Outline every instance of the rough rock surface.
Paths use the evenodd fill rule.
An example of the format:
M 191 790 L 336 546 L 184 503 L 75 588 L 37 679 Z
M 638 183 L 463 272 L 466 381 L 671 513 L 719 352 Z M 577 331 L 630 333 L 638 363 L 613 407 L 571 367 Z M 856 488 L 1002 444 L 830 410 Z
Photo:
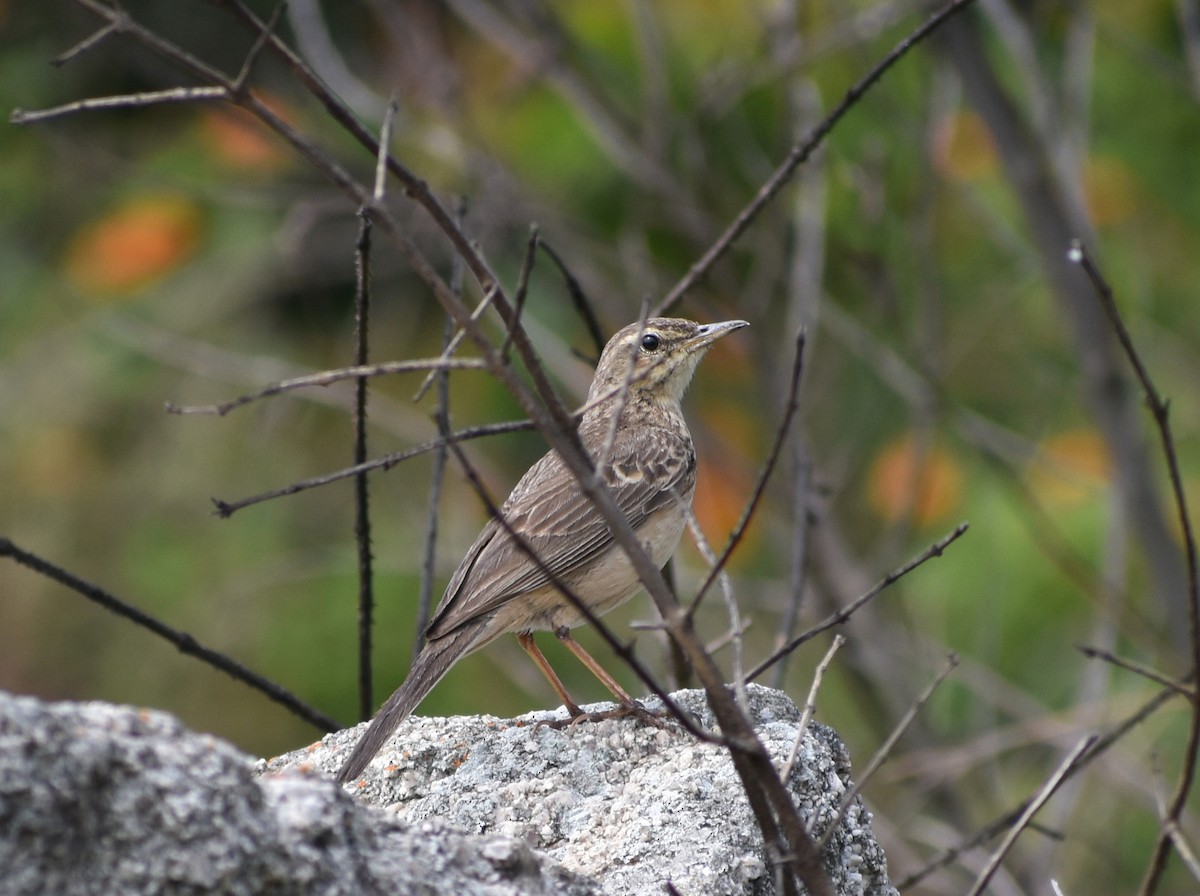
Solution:
M 522 840 L 570 870 L 598 881 L 606 895 L 662 893 L 668 881 L 682 894 L 773 894 L 772 874 L 764 856 L 763 843 L 730 758 L 722 747 L 698 742 L 675 723 L 661 729 L 628 719 L 583 724 L 559 731 L 535 723 L 566 715 L 561 711 L 532 713 L 509 721 L 490 717 L 410 718 L 348 791 L 410 824 L 439 819 L 464 832 L 496 834 Z M 844 745 L 830 728 L 811 723 L 789 782 L 804 818 L 820 833 L 833 819 L 850 783 L 850 764 Z M 869 828 L 870 815 L 856 798 L 830 841 L 825 859 L 838 894 L 895 894 L 887 879 L 885 857 Z M 800 712 L 785 693 L 752 685 L 747 690 L 757 733 L 781 769 L 794 746 Z M 271 760 L 269 771 L 313 766 L 333 774 L 361 729 L 333 733 L 312 748 Z M 672 696 L 707 728 L 716 725 L 702 691 L 682 691 Z
M 627 719 L 586 724 L 562 732 L 534 724 L 555 714 L 537 713 L 511 720 L 477 717 L 408 720 L 359 781 L 342 790 L 328 778 L 360 732 L 351 728 L 289 755 L 258 763 L 218 739 L 189 731 L 166 714 L 101 704 L 51 704 L 0 694 L 0 893 L 8 894 L 376 894 L 661 894 L 669 881 L 682 894 L 765 894 L 774 892 L 771 870 L 731 761 L 720 747 L 698 743 L 675 725 L 660 729 Z M 833 818 L 850 779 L 846 752 L 831 730 L 811 725 L 789 783 L 804 814 L 821 830 Z M 829 844 L 826 857 L 838 894 L 892 894 L 882 852 L 869 830 L 869 815 L 856 800 Z M 799 712 L 783 693 L 751 686 L 750 701 L 759 735 L 781 767 L 792 748 Z M 713 723 L 701 692 L 675 695 L 707 726 Z
M 329 781 L 312 775 L 255 776 L 253 759 L 211 736 L 193 733 L 165 714 L 97 703 L 50 704 L 0 693 L 0 892 L 5 896 L 79 896 L 204 894 L 281 896 L 353 894 L 564 894 L 585 896 L 600 890 L 511 838 L 462 834 L 435 820 L 412 825 L 362 807 Z

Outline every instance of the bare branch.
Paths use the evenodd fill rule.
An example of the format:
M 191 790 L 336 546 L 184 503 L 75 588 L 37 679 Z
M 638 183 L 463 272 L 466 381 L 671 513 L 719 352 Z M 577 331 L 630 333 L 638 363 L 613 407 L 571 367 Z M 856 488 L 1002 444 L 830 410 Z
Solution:
M 149 631 L 172 644 L 183 654 L 194 657 L 259 692 L 322 731 L 336 731 L 343 727 L 340 723 L 304 702 L 276 683 L 254 672 L 222 653 L 200 644 L 192 635 L 169 626 L 145 612 L 131 605 L 112 594 L 37 556 L 18 547 L 6 538 L 0 538 L 0 556 L 5 556 L 45 577 L 56 581 L 89 600 Z
M 533 422 L 522 420 L 467 428 L 433 440 L 350 467 L 320 476 L 294 482 L 284 487 L 230 502 L 218 499 L 213 499 L 217 514 L 224 519 L 247 507 L 335 482 L 375 469 L 387 470 L 404 461 L 445 445 L 480 437 L 535 429 Z
M 807 334 L 802 330 L 797 333 L 795 344 L 795 352 L 788 393 L 782 418 L 776 429 L 775 441 L 765 463 L 754 490 L 738 522 L 731 533 L 720 557 L 712 566 L 706 578 L 688 606 L 687 614 L 692 615 L 698 610 L 700 603 L 711 584 L 724 568 L 736 547 L 740 542 L 764 493 L 768 482 L 776 466 L 792 422 L 799 405 L 799 386 L 803 370 L 804 350 Z
M 1174 680 L 1151 668 L 1139 663 L 1118 656 L 1107 650 L 1083 645 L 1076 645 L 1078 650 L 1091 659 L 1099 659 L 1117 667 L 1129 671 L 1165 687 L 1169 688 L 1190 701 L 1195 699 L 1196 689 L 1188 686 L 1187 680 Z
M 841 802 L 836 818 L 826 829 L 818 844 L 818 848 L 823 851 L 837 826 L 847 810 L 864 786 L 888 757 L 897 742 L 936 690 L 958 664 L 958 657 L 953 653 L 948 656 L 944 667 L 912 704 L 877 750 L 866 766 L 858 775 Z
M 826 653 L 815 669 L 812 683 L 804 706 L 791 753 L 781 773 L 781 777 L 785 782 L 790 779 L 799 756 L 800 748 L 816 708 L 816 699 L 826 670 L 846 639 L 840 634 L 836 633 Z
M 110 23 L 103 26 L 95 32 L 74 46 L 51 60 L 51 64 L 57 67 L 63 66 L 77 56 L 81 55 L 99 44 L 105 39 L 118 31 L 117 25 Z
M 902 892 L 918 885 L 934 872 L 955 862 L 962 854 L 987 842 L 1012 826 L 1028 808 L 1032 800 L 1031 796 L 955 846 L 943 850 L 923 867 L 894 883 Z M 1176 694 L 1172 689 L 1164 688 L 1105 734 L 1097 738 L 1090 748 L 1068 771 L 1068 778 L 1097 759 L 1126 735 L 1141 724 Z
M 744 232 L 791 178 L 798 167 L 808 159 L 838 122 L 882 76 L 893 65 L 952 16 L 974 0 L 952 0 L 900 43 L 856 84 L 848 90 L 839 104 L 801 141 L 794 146 L 785 160 L 766 181 L 753 199 L 676 285 L 671 289 L 654 310 L 656 316 L 674 307 L 690 289 L 696 285 Z
M 442 359 L 449 359 L 457 349 L 468 332 L 464 327 L 458 327 L 444 346 L 441 356 Z M 496 289 L 491 289 L 484 292 L 483 297 L 471 313 L 470 320 L 475 321 L 479 320 L 491 304 L 496 294 Z M 435 380 L 437 371 L 433 370 L 427 376 L 413 396 L 413 401 L 418 402 L 422 399 Z M 507 356 L 502 356 L 507 364 Z
M 843 624 L 859 609 L 896 581 L 930 559 L 941 556 L 945 549 L 967 531 L 969 525 L 964 522 L 949 534 L 903 566 L 889 574 L 872 588 L 846 607 L 836 612 L 817 625 L 789 642 L 775 651 L 748 673 L 747 680 L 753 680 L 769 668 L 776 662 L 819 634 L 838 625 Z
M 531 225 L 525 253 L 520 270 L 514 299 L 515 307 L 514 320 L 519 321 L 521 319 L 528 292 L 529 281 L 531 277 L 535 261 L 536 251 L 540 241 L 538 225 Z M 500 353 L 503 358 L 507 360 L 512 346 L 512 330 L 510 327 L 506 332 L 504 341 L 501 347 Z
M 373 692 L 372 641 L 374 601 L 368 481 L 368 472 L 364 470 L 354 476 L 355 534 L 358 580 L 358 646 L 359 714 L 362 722 L 370 718 L 376 706 Z M 356 366 L 366 365 L 369 355 L 370 270 L 372 217 L 365 205 L 359 212 L 360 226 L 355 249 L 355 321 L 354 330 Z M 367 423 L 368 377 L 360 376 L 355 379 L 355 398 L 352 416 L 353 440 L 353 462 L 357 467 L 367 460 Z
M 253 43 L 233 83 L 233 93 L 238 94 L 243 92 L 254 65 L 266 44 L 267 40 L 275 30 L 286 7 L 287 2 L 278 2 L 265 26 Z
M 448 454 L 449 420 L 449 377 L 445 370 L 436 375 L 437 396 L 434 417 L 442 442 L 435 450 L 431 474 L 431 485 L 427 505 L 426 524 L 417 611 L 417 618 L 413 641 L 413 659 L 418 655 L 425 642 L 425 632 L 430 620 L 433 603 L 433 590 L 437 540 L 440 518 L 441 494 L 445 479 L 445 471 Z M 453 321 L 447 316 L 443 330 L 443 350 L 448 345 L 454 332 Z M 461 286 L 461 261 L 455 256 L 457 268 L 452 274 L 452 287 Z
M 1177 822 L 1166 820 L 1165 824 L 1167 834 L 1170 838 L 1177 853 L 1195 880 L 1200 884 L 1200 860 Z
M 727 635 L 706 646 L 710 653 L 728 643 L 731 647 L 730 679 L 740 705 L 744 709 L 750 705 L 743 673 L 744 664 L 742 635 L 749 625 L 749 621 L 743 622 L 728 575 L 723 569 L 717 576 L 721 589 L 730 623 Z M 692 507 L 681 501 L 680 505 L 686 516 L 687 526 L 697 548 L 710 569 L 716 566 L 718 559 L 707 540 Z
M 543 238 L 539 240 L 539 248 L 547 254 L 555 264 L 564 280 L 569 295 L 577 311 L 584 322 L 594 347 L 594 357 L 598 358 L 607 341 L 592 304 L 582 286 L 553 246 Z
M 494 290 L 493 302 L 505 323 L 513 327 L 514 343 L 534 385 L 532 392 L 502 360 L 481 329 L 471 320 L 459 296 L 455 295 L 409 237 L 397 219 L 383 208 L 376 209 L 376 220 L 417 275 L 427 284 L 440 304 L 465 329 L 483 353 L 491 371 L 507 387 L 552 444 L 557 443 L 583 467 L 587 464 L 567 413 L 547 377 L 524 329 L 514 320 L 513 309 L 487 262 L 429 190 L 429 186 L 389 156 L 389 169 L 404 182 L 407 192 L 432 214 L 439 228 L 452 240 L 485 291 Z M 75 0 L 79 4 L 112 23 L 155 52 L 196 77 L 222 87 L 229 100 L 246 109 L 276 133 L 360 207 L 369 203 L 372 195 L 331 156 L 250 92 L 237 92 L 232 81 L 186 51 L 130 19 L 124 12 L 96 0 Z M 356 136 L 365 131 L 349 112 L 273 34 L 267 42 L 285 56 L 305 85 L 323 100 L 334 117 Z M 235 10 L 246 15 L 258 34 L 268 29 L 238 0 L 228 0 Z M 364 137 L 373 151 L 378 151 L 378 142 L 367 132 Z
M 1029 824 L 1033 817 L 1069 776 L 1076 764 L 1098 739 L 1093 734 L 1079 742 L 1076 746 L 1064 759 L 1017 819 L 976 879 L 966 896 L 979 896 L 1021 833 Z
M 386 470 L 406 460 L 452 442 L 463 441 L 484 436 L 540 429 L 534 420 L 523 420 L 471 427 L 429 442 L 331 473 L 296 482 L 284 487 L 232 502 L 213 499 L 218 515 L 225 518 L 246 507 L 328 484 L 357 475 L 362 472 L 380 468 Z M 574 411 L 569 419 L 577 422 L 587 410 L 612 399 L 620 389 L 614 388 Z M 492 369 L 488 363 L 462 361 L 445 363 L 445 369 L 463 367 Z M 348 378 L 356 375 L 353 367 L 336 372 L 339 378 Z M 391 365 L 371 365 L 377 367 Z M 394 362 L 400 364 L 409 362 Z
M 1075 239 L 1068 250 L 1068 259 L 1081 266 L 1091 282 L 1102 307 L 1143 389 L 1145 400 L 1155 421 L 1163 454 L 1166 460 L 1173 497 L 1184 541 L 1187 565 L 1189 642 L 1191 666 L 1190 679 L 1195 681 L 1200 670 L 1200 561 L 1169 417 L 1169 406 L 1160 396 L 1117 308 L 1111 288 L 1080 240 Z M 1191 695 L 1191 724 L 1181 772 L 1167 815 L 1167 824 L 1161 829 L 1155 851 L 1139 892 L 1143 896 L 1155 893 L 1173 843 L 1167 827 L 1177 824 L 1183 812 L 1195 780 L 1200 754 L 1200 689 L 1194 689 Z
M 434 294 L 435 298 L 484 353 L 490 368 L 553 445 L 557 439 L 578 459 L 583 453 L 562 404 L 549 381 L 507 295 L 484 257 L 454 217 L 433 193 L 426 182 L 389 154 L 387 158 L 388 170 L 401 181 L 407 196 L 417 202 L 431 217 L 438 229 L 449 239 L 513 335 L 514 344 L 528 372 L 541 405 L 493 347 L 481 329 L 470 318 L 460 297 L 456 295 L 428 262 L 397 220 L 384 209 L 376 209 L 378 221 L 403 257 Z M 251 95 L 236 100 L 282 137 L 359 206 L 366 203 L 366 191 L 340 165 Z M 288 46 L 272 34 L 269 43 L 305 87 L 320 102 L 333 119 L 373 154 L 379 154 L 379 143 L 344 104 Z M 258 34 L 266 28 L 242 0 L 212 0 L 227 8 Z M 547 429 L 555 424 L 562 435 L 555 436 Z M 93 7 L 97 0 L 75 0 Z M 103 7 L 100 15 L 111 16 L 113 12 Z M 218 72 L 209 76 L 221 80 Z
M 444 442 L 435 450 L 431 474 L 431 485 L 427 505 L 426 524 L 412 657 L 416 659 L 425 643 L 425 633 L 431 617 L 438 531 L 440 522 L 441 496 L 449 450 Z M 450 436 L 449 383 L 448 371 L 444 370 L 434 374 L 437 388 L 434 417 L 438 432 L 443 440 Z M 465 266 L 461 256 L 456 254 L 451 260 L 450 287 L 461 295 Z M 448 315 L 443 323 L 442 350 L 444 356 L 455 332 L 453 321 Z M 460 202 L 457 212 L 460 219 L 466 214 L 466 202 Z
M 387 175 L 387 162 L 395 116 L 398 110 L 398 99 L 397 94 L 393 93 L 386 109 L 380 133 L 379 146 L 372 197 L 375 204 L 382 203 L 385 195 Z
M 12 111 L 9 119 L 11 124 L 28 124 L 46 121 L 88 111 L 134 108 L 173 103 L 209 102 L 230 99 L 230 92 L 223 87 L 179 87 L 131 94 L 82 99 L 47 109 L 27 111 L 17 108 Z
M 473 370 L 486 369 L 486 362 L 475 359 L 436 358 L 358 365 L 282 380 L 251 393 L 218 404 L 181 406 L 168 401 L 165 406 L 167 413 L 185 415 L 210 415 L 223 416 L 233 410 L 256 401 L 290 391 L 315 386 L 326 386 L 339 381 L 430 370 L 469 369 Z

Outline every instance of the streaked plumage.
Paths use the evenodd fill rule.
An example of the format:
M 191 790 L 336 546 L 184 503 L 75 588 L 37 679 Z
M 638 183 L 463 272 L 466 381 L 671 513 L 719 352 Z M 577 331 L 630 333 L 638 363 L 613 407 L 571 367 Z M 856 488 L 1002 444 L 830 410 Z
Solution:
M 680 540 L 695 487 L 695 454 L 679 403 L 700 359 L 711 342 L 748 324 L 741 320 L 703 326 L 680 319 L 658 318 L 627 326 L 612 337 L 601 355 L 578 433 L 615 500 L 658 566 L 666 564 Z M 347 758 L 337 777 L 343 783 L 356 777 L 399 725 L 457 660 L 506 632 L 517 632 L 570 709 L 576 709 L 526 634 L 549 629 L 578 653 L 582 651 L 568 632 L 583 621 L 579 612 L 495 518 L 484 527 L 450 581 L 426 633 L 427 642 L 400 688 L 390 697 Z M 638 577 L 624 552 L 616 547 L 608 526 L 557 453 L 551 450 L 528 470 L 505 501 L 500 513 L 549 569 L 599 616 L 639 591 Z M 614 429 L 613 416 L 620 411 L 620 419 Z

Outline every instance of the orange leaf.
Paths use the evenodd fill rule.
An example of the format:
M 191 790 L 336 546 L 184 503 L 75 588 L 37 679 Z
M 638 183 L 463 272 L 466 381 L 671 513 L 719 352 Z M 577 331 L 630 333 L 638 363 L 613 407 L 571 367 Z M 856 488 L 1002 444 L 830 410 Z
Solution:
M 1097 227 L 1118 223 L 1128 218 L 1136 210 L 1139 199 L 1139 190 L 1135 174 L 1125 163 L 1113 157 L 1093 156 L 1086 160 L 1083 172 L 1083 190 L 1088 209 Z
M 67 277 L 76 288 L 85 293 L 114 294 L 131 292 L 171 272 L 191 256 L 199 243 L 200 213 L 194 205 L 182 198 L 165 195 L 145 195 L 135 198 L 86 227 L 76 235 L 68 249 L 66 264 Z
M 932 149 L 934 167 L 949 179 L 959 181 L 972 181 L 991 175 L 996 171 L 998 158 L 993 139 L 985 123 L 977 114 L 967 111 L 961 111 L 943 119 L 936 131 Z
M 1112 463 L 1107 445 L 1099 434 L 1089 429 L 1068 430 L 1045 439 L 1039 447 L 1039 452 L 1029 466 L 1027 473 L 1028 484 L 1042 502 L 1052 505 L 1071 505 L 1083 501 L 1107 483 L 1111 476 Z
M 945 516 L 960 503 L 962 488 L 962 474 L 956 461 L 948 451 L 937 446 L 920 444 L 913 433 L 907 433 L 891 441 L 876 458 L 869 471 L 869 500 L 872 507 L 881 518 L 889 522 L 910 519 L 919 525 L 928 525 Z
M 281 144 L 250 114 L 240 109 L 222 107 L 204 109 L 201 120 L 201 135 L 216 157 L 226 164 L 239 169 L 268 171 L 276 169 L 288 159 L 288 155 Z M 267 105 L 287 119 L 286 112 L 273 100 Z
M 17 447 L 16 459 L 17 481 L 33 496 L 45 498 L 69 497 L 75 495 L 96 477 L 98 466 L 94 447 L 83 431 L 63 426 L 54 426 L 27 431 Z
M 722 457 L 708 456 L 698 468 L 696 489 L 693 501 L 693 510 L 701 529 L 715 550 L 720 550 L 729 534 L 740 518 L 745 501 L 749 498 L 753 485 L 749 472 L 743 465 L 733 463 Z M 747 541 L 753 533 L 752 528 L 747 533 Z

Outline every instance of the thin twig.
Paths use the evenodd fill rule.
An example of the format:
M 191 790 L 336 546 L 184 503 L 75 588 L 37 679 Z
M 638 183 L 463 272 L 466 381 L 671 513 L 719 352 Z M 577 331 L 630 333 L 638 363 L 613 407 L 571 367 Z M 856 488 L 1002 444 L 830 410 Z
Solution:
M 1188 680 L 1175 680 L 1143 664 L 1123 658 L 1105 649 L 1082 645 L 1076 645 L 1077 649 L 1089 658 L 1099 659 L 1112 665 L 1126 670 L 1173 690 L 1177 693 L 1190 701 L 1195 699 L 1196 691 L 1195 687 L 1189 685 Z
M 806 699 L 792 749 L 781 773 L 781 778 L 786 782 L 790 779 L 798 760 L 801 746 L 816 708 L 816 699 L 826 671 L 838 650 L 843 646 L 846 640 L 841 634 L 836 633 L 826 653 L 815 669 L 811 686 Z
M 544 239 L 539 239 L 539 248 L 548 255 L 558 269 L 564 281 L 573 304 L 585 324 L 594 347 L 595 358 L 599 357 L 607 341 L 606 337 L 588 297 L 582 286 L 554 247 Z
M 813 465 L 803 438 L 798 436 L 794 441 L 791 503 L 793 508 L 794 520 L 793 533 L 791 539 L 793 546 L 788 578 L 789 598 L 777 631 L 775 643 L 777 649 L 793 637 L 799 621 L 808 573 L 810 552 L 809 539 L 813 524 L 810 494 L 812 483 Z M 771 683 L 772 687 L 779 689 L 783 687 L 789 657 L 785 657 L 776 664 Z
M 114 25 L 119 33 L 131 35 L 145 46 L 193 74 L 199 79 L 220 85 L 233 94 L 233 82 L 224 77 L 221 71 L 205 63 L 193 54 L 170 42 L 154 31 L 140 25 L 118 4 L 108 4 L 95 0 L 75 0 L 76 4 L 85 8 Z M 269 31 L 265 23 L 260 26 L 259 31 Z
M 449 360 L 467 334 L 467 328 L 459 327 L 445 344 L 440 357 L 445 360 Z M 490 306 L 497 292 L 494 288 L 485 291 L 480 301 L 472 311 L 470 317 L 471 322 L 478 321 Z M 432 369 L 413 396 L 414 403 L 420 402 L 434 382 L 438 371 Z M 461 301 L 461 289 L 458 293 Z
M 355 534 L 358 578 L 358 652 L 359 712 L 361 721 L 369 720 L 375 708 L 372 668 L 372 639 L 374 603 L 368 480 L 368 471 L 362 471 L 354 476 Z M 371 253 L 371 215 L 365 205 L 359 212 L 360 224 L 355 253 L 356 284 L 355 295 L 355 366 L 365 366 L 369 359 L 370 261 Z M 368 378 L 359 376 L 355 381 L 355 397 L 352 416 L 353 438 L 353 462 L 356 467 L 367 461 L 367 420 Z
M 708 589 L 727 564 L 733 551 L 740 542 L 760 502 L 770 478 L 776 466 L 792 422 L 799 406 L 799 386 L 803 371 L 804 353 L 806 342 L 805 330 L 797 332 L 795 343 L 795 351 L 788 392 L 781 421 L 776 428 L 775 441 L 759 476 L 754 490 L 741 515 L 730 535 L 719 559 L 712 566 L 706 578 L 688 606 L 688 615 L 694 615 Z
M 315 386 L 326 386 L 344 380 L 423 371 L 438 371 L 452 369 L 486 369 L 486 362 L 478 359 L 432 358 L 352 366 L 283 380 L 269 385 L 257 391 L 219 404 L 180 406 L 168 401 L 165 406 L 166 413 L 184 415 L 210 415 L 223 416 L 233 410 L 262 399 L 290 391 Z
M 105 39 L 119 30 L 114 23 L 108 23 L 66 51 L 50 60 L 55 67 L 60 67 L 98 45 Z
M 715 655 L 737 640 L 741 639 L 744 635 L 753 625 L 753 619 L 740 619 L 737 628 L 731 627 L 705 643 L 706 650 L 711 654 Z M 631 628 L 640 628 L 666 633 L 666 627 L 661 621 L 648 624 L 631 625 Z
M 252 671 L 224 654 L 200 644 L 192 635 L 169 626 L 152 616 L 99 587 L 88 582 L 36 555 L 19 548 L 7 538 L 0 538 L 0 556 L 6 556 L 37 573 L 55 581 L 110 611 L 150 631 L 175 646 L 183 654 L 194 657 L 260 692 L 292 713 L 323 731 L 336 731 L 343 727 L 337 721 L 304 702 L 280 685 Z
M 441 441 L 434 451 L 430 489 L 427 508 L 421 578 L 418 596 L 417 617 L 413 641 L 413 660 L 425 644 L 425 631 L 431 618 L 437 542 L 440 519 L 441 496 L 445 478 L 445 472 L 448 455 L 449 421 L 449 381 L 448 372 L 442 371 L 436 375 L 436 405 L 434 417 Z M 443 351 L 448 346 L 455 329 L 452 319 L 448 315 L 444 323 L 442 343 Z M 461 273 L 452 271 L 451 284 L 453 289 L 457 284 L 455 279 L 461 279 Z M 461 262 L 455 262 L 461 271 Z
M 562 404 L 538 358 L 526 331 L 515 318 L 514 308 L 484 256 L 426 182 L 390 154 L 386 157 L 389 171 L 401 182 L 406 195 L 424 209 L 458 252 L 507 327 L 512 327 L 514 344 L 533 385 L 532 393 L 496 352 L 479 326 L 470 318 L 460 297 L 454 294 L 410 238 L 398 221 L 384 209 L 376 209 L 378 221 L 403 257 L 459 326 L 463 327 L 488 360 L 490 368 L 552 444 L 558 439 L 573 457 L 572 464 L 584 464 L 581 447 Z M 236 100 L 278 134 L 360 206 L 366 199 L 365 190 L 341 166 L 252 95 Z M 380 151 L 374 135 L 357 120 L 353 113 L 288 46 L 272 34 L 269 43 L 305 88 L 318 100 L 335 121 L 374 155 Z M 258 34 L 266 27 L 242 0 L 213 0 L 231 11 Z M 174 47 L 174 54 L 159 50 L 201 76 L 220 83 L 222 76 L 205 67 L 202 73 L 191 65 L 191 56 Z M 113 11 L 94 0 L 76 0 L 108 18 L 114 15 Z M 164 41 L 147 39 L 140 28 L 137 36 L 157 51 Z M 550 431 L 551 426 L 558 426 L 558 436 Z
M 514 320 L 521 320 L 528 292 L 529 284 L 534 265 L 537 248 L 540 240 L 538 225 L 531 225 L 525 253 L 519 273 L 517 286 L 514 295 L 515 312 Z M 512 329 L 508 327 L 500 351 L 501 357 L 507 361 L 511 350 L 512 342 Z
M 921 26 L 905 38 L 858 82 L 848 90 L 839 104 L 801 141 L 794 146 L 785 160 L 766 181 L 753 199 L 739 214 L 715 242 L 668 293 L 654 310 L 654 315 L 661 315 L 675 306 L 689 290 L 695 286 L 743 233 L 790 179 L 798 167 L 808 159 L 838 122 L 882 76 L 893 65 L 952 16 L 970 4 L 973 0 L 954 0 L 934 14 Z
M 217 499 L 213 499 L 218 515 L 225 518 L 246 507 L 335 482 L 354 476 L 361 472 L 377 469 L 388 469 L 402 462 L 446 444 L 492 435 L 521 431 L 538 430 L 545 434 L 541 426 L 548 425 L 543 414 L 540 425 L 533 420 L 513 421 L 467 428 L 411 448 L 389 454 L 365 463 L 301 481 L 232 502 Z M 619 386 L 602 394 L 572 413 L 570 418 L 574 424 L 590 409 L 612 399 L 618 392 Z M 445 364 L 447 369 L 464 366 L 476 367 L 464 364 Z M 480 362 L 488 365 L 486 369 L 491 369 L 489 362 Z
M 372 198 L 376 204 L 383 202 L 385 196 L 387 173 L 387 162 L 395 116 L 398 111 L 398 93 L 393 92 L 385 112 L 380 134 L 379 145 Z
M 255 39 L 233 83 L 233 93 L 238 94 L 243 92 L 254 65 L 270 37 L 274 32 L 286 7 L 286 2 L 278 2 L 275 7 L 269 19 L 261 32 Z
M 862 789 L 891 754 L 892 749 L 936 690 L 959 663 L 957 656 L 951 653 L 942 669 L 912 704 L 877 750 L 863 770 L 859 774 L 841 801 L 837 814 L 818 841 L 818 848 L 823 851 L 848 809 Z
M 776 662 L 819 634 L 831 628 L 843 624 L 859 609 L 896 581 L 927 561 L 935 557 L 940 557 L 946 548 L 965 533 L 970 526 L 964 522 L 954 529 L 951 533 L 929 547 L 919 555 L 888 575 L 869 590 L 846 607 L 833 613 L 823 621 L 775 651 L 748 673 L 747 680 L 754 680 Z
M 1200 860 L 1178 824 L 1168 819 L 1164 824 L 1167 832 L 1178 855 L 1197 883 L 1200 883 Z
M 750 704 L 742 674 L 744 665 L 743 642 L 742 634 L 749 625 L 743 623 L 728 574 L 722 569 L 718 578 L 730 623 L 727 638 L 720 639 L 719 647 L 729 642 L 731 649 L 730 679 L 742 709 L 746 710 Z M 719 561 L 703 532 L 692 506 L 679 500 L 679 505 L 685 514 L 688 529 L 699 552 L 711 569 Z M 709 653 L 714 653 L 717 645 L 708 644 Z
M 230 99 L 230 92 L 223 87 L 182 87 L 112 96 L 87 98 L 45 109 L 28 111 L 17 108 L 13 109 L 9 118 L 10 124 L 29 124 L 42 122 L 83 112 L 108 109 L 124 109 L 175 103 L 209 102 Z
M 1031 796 L 997 818 L 955 846 L 944 849 L 921 868 L 894 883 L 902 893 L 918 885 L 935 872 L 955 862 L 962 854 L 988 842 L 1015 823 L 1026 810 L 1032 801 Z M 1097 738 L 1089 751 L 1069 770 L 1068 777 L 1072 776 L 1100 757 L 1127 734 L 1140 725 L 1171 698 L 1178 695 L 1171 689 L 1163 688 L 1145 703 L 1103 735 Z
M 1059 765 L 1050 777 L 1013 824 L 976 879 L 966 896 L 979 896 L 999 867 L 1021 833 L 1029 824 L 1033 817 L 1069 776 L 1077 761 L 1090 749 L 1097 739 L 1095 735 L 1091 735 L 1078 743 Z
M 448 454 L 448 444 L 444 442 L 434 452 L 430 491 L 428 498 L 421 578 L 418 596 L 417 617 L 413 640 L 412 659 L 416 659 L 425 643 L 425 633 L 432 615 L 437 539 L 440 521 L 441 497 Z M 450 436 L 449 383 L 448 371 L 442 370 L 435 375 L 436 392 L 435 423 L 439 436 L 444 440 Z M 464 262 L 458 254 L 452 256 L 449 284 L 450 288 L 461 295 L 464 277 Z M 447 315 L 443 323 L 442 354 L 446 354 L 455 332 L 454 321 Z M 461 200 L 456 213 L 460 222 L 467 211 L 466 201 Z
M 1200 671 L 1200 560 L 1169 418 L 1169 406 L 1160 396 L 1133 342 L 1132 337 L 1119 312 L 1111 288 L 1080 240 L 1073 240 L 1068 252 L 1068 259 L 1081 266 L 1091 281 L 1097 296 L 1142 387 L 1146 403 L 1156 424 L 1185 546 L 1188 581 L 1188 615 L 1191 670 L 1189 678 L 1195 682 Z M 1182 769 L 1167 814 L 1168 823 L 1177 824 L 1185 808 L 1194 783 L 1200 758 L 1200 687 L 1191 696 L 1191 718 Z M 1172 847 L 1172 839 L 1164 825 L 1140 889 L 1140 896 L 1149 896 L 1156 891 Z
M 452 292 L 396 218 L 384 208 L 375 209 L 376 220 L 413 271 L 426 283 L 439 303 L 465 329 L 485 357 L 493 374 L 502 382 L 551 443 L 564 450 L 580 474 L 588 464 L 566 410 L 550 382 L 526 332 L 518 323 L 513 331 L 515 344 L 533 386 L 532 390 L 499 357 L 484 331 L 472 320 L 460 298 Z M 306 160 L 360 206 L 369 203 L 371 194 L 335 159 L 249 91 L 235 92 L 233 82 L 219 71 L 157 33 L 133 21 L 124 12 L 97 0 L 74 0 L 78 4 L 113 23 L 148 48 L 199 79 L 218 85 L 236 105 L 246 109 L 293 147 Z M 408 194 L 432 215 L 439 228 L 453 242 L 486 293 L 493 291 L 492 301 L 504 323 L 513 324 L 513 308 L 487 261 L 432 193 L 427 184 L 389 155 L 389 170 L 400 179 Z M 274 34 L 267 43 L 281 53 L 300 79 L 325 104 L 328 111 L 356 137 L 365 131 L 349 112 Z M 238 0 L 225 0 L 247 21 L 253 22 L 256 35 L 267 27 Z M 378 141 L 366 131 L 365 142 L 377 153 Z
M 378 469 L 387 470 L 398 464 L 444 445 L 482 437 L 536 429 L 532 421 L 522 420 L 466 428 L 410 448 L 379 457 L 358 465 L 308 479 L 294 482 L 286 486 L 234 501 L 212 499 L 218 515 L 224 519 L 248 507 L 352 477 L 362 472 Z

